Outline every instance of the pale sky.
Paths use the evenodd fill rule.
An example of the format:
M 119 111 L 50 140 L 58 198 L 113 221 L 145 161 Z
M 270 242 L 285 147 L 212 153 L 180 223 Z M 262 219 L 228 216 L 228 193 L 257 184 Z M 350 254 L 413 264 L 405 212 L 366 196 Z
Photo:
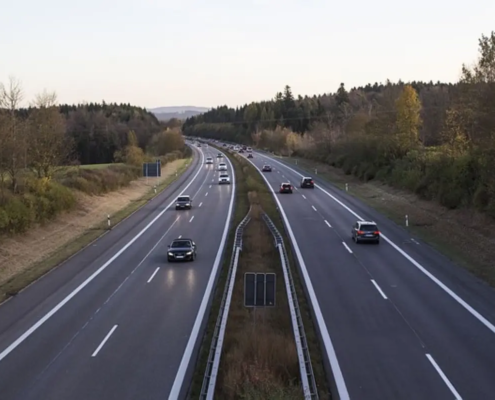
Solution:
M 22 81 L 28 99 L 44 89 L 57 92 L 60 103 L 74 103 L 88 101 L 124 102 L 145 107 L 192 105 L 210 107 L 225 104 L 232 106 L 271 98 L 288 83 L 296 94 L 309 95 L 334 92 L 342 81 L 349 87 L 387 80 L 457 81 L 462 63 L 472 64 L 477 58 L 479 37 L 495 29 L 495 0 L 418 0 L 414 1 L 380 0 L 331 1 L 327 0 L 119 0 L 86 0 L 81 2 L 62 0 L 0 0 L 0 81 L 5 83 L 11 74 Z

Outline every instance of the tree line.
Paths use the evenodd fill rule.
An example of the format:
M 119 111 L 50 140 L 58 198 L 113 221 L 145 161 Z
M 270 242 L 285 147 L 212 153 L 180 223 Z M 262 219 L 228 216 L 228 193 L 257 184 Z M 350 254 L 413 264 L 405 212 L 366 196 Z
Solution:
M 12 78 L 5 84 L 0 83 L 0 233 L 15 233 L 24 231 L 35 223 L 41 223 L 52 218 L 60 212 L 73 208 L 78 202 L 73 188 L 89 194 L 102 194 L 127 185 L 142 174 L 141 163 L 161 158 L 162 164 L 190 155 L 190 150 L 185 145 L 180 129 L 180 122 L 175 119 L 161 124 L 155 116 L 144 109 L 126 104 L 93 103 L 74 105 L 58 105 L 56 93 L 44 91 L 36 96 L 27 108 L 20 107 L 24 99 L 23 87 L 17 79 Z M 88 164 L 104 164 L 118 162 L 107 168 L 79 168 Z
M 204 114 L 187 119 L 182 126 L 185 134 L 249 144 L 282 154 L 308 158 L 337 167 L 364 180 L 378 179 L 394 186 L 412 191 L 429 200 L 436 200 L 448 208 L 475 207 L 495 217 L 495 98 L 495 31 L 488 36 L 482 35 L 479 41 L 479 58 L 471 68 L 463 64 L 461 77 L 457 83 L 427 82 L 390 82 L 369 84 L 347 90 L 343 82 L 335 93 L 295 98 L 289 85 L 272 100 L 252 103 L 236 108 L 220 106 Z

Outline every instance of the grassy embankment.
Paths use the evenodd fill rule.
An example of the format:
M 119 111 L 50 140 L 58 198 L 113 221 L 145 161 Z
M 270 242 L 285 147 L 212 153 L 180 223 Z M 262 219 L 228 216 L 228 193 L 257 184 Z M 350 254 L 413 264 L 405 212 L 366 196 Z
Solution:
M 9 196 L 4 202 L 6 210 L 11 220 L 13 214 L 15 224 L 4 226 L 4 232 L 0 239 L 4 251 L 8 253 L 8 247 L 25 247 L 27 252 L 19 256 L 33 261 L 6 266 L 0 270 L 0 302 L 14 295 L 34 281 L 97 239 L 108 231 L 107 221 L 104 215 L 98 215 L 91 218 L 84 218 L 83 208 L 96 207 L 104 197 L 109 210 L 114 210 L 111 216 L 112 227 L 133 213 L 162 191 L 180 176 L 191 162 L 191 158 L 169 159 L 167 164 L 162 166 L 162 178 L 149 178 L 149 184 L 144 184 L 145 178 L 141 178 L 141 168 L 122 164 L 99 164 L 65 168 L 58 170 L 52 181 L 45 181 L 32 187 L 34 180 L 24 179 L 21 195 Z M 30 246 L 25 234 L 37 229 L 44 235 L 43 230 L 57 224 L 59 219 L 69 219 L 72 225 L 87 224 L 77 233 L 70 231 L 61 231 L 58 236 L 62 235 L 67 239 L 62 246 L 52 243 L 47 239 L 43 245 L 46 256 L 41 258 L 27 253 Z M 126 191 L 131 184 L 135 186 L 128 201 L 122 201 L 122 191 Z M 120 204 L 126 204 L 121 209 L 115 203 L 118 196 Z M 154 193 L 153 184 L 156 184 L 157 194 Z M 40 241 L 39 237 L 33 240 Z
M 271 193 L 260 175 L 252 165 L 239 155 L 227 154 L 235 169 L 237 186 L 235 216 L 231 228 L 222 270 L 215 293 L 210 317 L 201 350 L 191 391 L 191 398 L 197 398 L 200 392 L 213 332 L 219 309 L 231 256 L 235 230 L 252 205 L 251 220 L 244 231 L 243 250 L 240 255 L 233 297 L 230 310 L 217 385 L 216 397 L 224 399 L 253 399 L 287 400 L 303 398 L 301 389 L 298 363 L 282 269 L 278 251 L 274 246 L 273 236 L 261 218 L 262 210 L 273 220 L 280 232 L 284 232 L 282 221 Z M 245 272 L 276 272 L 277 278 L 276 307 L 257 310 L 255 315 L 243 305 L 243 281 Z M 311 319 L 309 307 L 306 301 L 297 273 L 287 237 L 284 235 L 292 270 L 296 283 L 298 297 L 304 322 L 315 375 L 321 398 L 329 397 L 318 339 Z
M 495 270 L 493 261 L 495 257 L 495 249 L 491 233 L 495 227 L 495 221 L 488 216 L 471 209 L 464 209 L 450 210 L 440 205 L 436 202 L 420 199 L 417 195 L 403 190 L 399 190 L 375 180 L 365 182 L 351 175 L 346 174 L 340 169 L 326 164 L 303 158 L 279 157 L 290 164 L 295 165 L 304 170 L 310 175 L 314 176 L 317 168 L 318 177 L 326 180 L 344 191 L 346 182 L 349 189 L 348 193 L 367 204 L 406 229 L 414 236 L 423 240 L 461 266 L 491 285 L 495 287 Z M 409 227 L 405 227 L 405 215 L 408 215 Z

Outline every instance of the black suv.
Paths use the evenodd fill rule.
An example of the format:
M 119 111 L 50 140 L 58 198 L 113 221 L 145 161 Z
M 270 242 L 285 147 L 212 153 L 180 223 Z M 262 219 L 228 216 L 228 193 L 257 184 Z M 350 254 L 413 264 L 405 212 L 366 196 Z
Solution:
M 262 171 L 265 172 L 272 172 L 272 169 L 270 165 L 265 165 L 262 167 Z
M 179 196 L 176 201 L 176 210 L 183 209 L 191 209 L 192 207 L 192 201 L 189 195 L 181 195 L 183 196 Z
M 194 261 L 196 258 L 196 244 L 192 239 L 182 238 L 180 239 L 175 239 L 168 247 L 168 251 L 167 256 L 168 262 L 177 261 Z
M 289 183 L 282 183 L 279 190 L 279 193 L 289 193 L 289 194 L 293 193 L 293 188 L 291 184 Z
M 357 221 L 354 225 L 351 234 L 353 239 L 357 244 L 363 242 L 373 242 L 379 245 L 380 237 L 380 232 L 375 222 L 365 221 Z
M 313 188 L 314 190 L 314 182 L 312 178 L 310 177 L 303 177 L 301 181 L 300 186 L 302 188 Z

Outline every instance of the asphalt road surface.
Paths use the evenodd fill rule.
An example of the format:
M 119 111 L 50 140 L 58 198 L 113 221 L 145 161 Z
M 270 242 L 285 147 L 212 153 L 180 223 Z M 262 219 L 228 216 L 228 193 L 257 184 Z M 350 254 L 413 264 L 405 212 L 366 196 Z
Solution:
M 406 231 L 364 204 L 315 176 L 316 189 L 303 189 L 299 187 L 301 177 L 311 175 L 299 169 L 264 154 L 256 153 L 251 161 L 260 169 L 264 163 L 273 166 L 273 172 L 263 173 L 276 194 L 296 242 L 296 250 L 309 293 L 315 304 L 315 313 L 333 375 L 335 387 L 341 398 L 370 400 L 401 399 L 465 399 L 482 400 L 495 399 L 495 291 L 420 240 L 410 237 Z M 376 221 L 382 233 L 380 245 L 354 243 L 351 239 L 351 227 L 359 218 Z M 295 187 L 294 194 L 278 194 L 279 185 L 289 180 Z
M 197 351 L 196 340 L 204 328 L 203 317 L 215 280 L 232 212 L 234 185 L 218 185 L 216 165 L 203 165 L 204 157 L 213 155 L 209 148 L 195 148 L 196 156 L 189 171 L 156 198 L 93 244 L 0 307 L 0 400 L 76 400 L 175 399 L 183 396 L 187 389 Z M 198 246 L 198 256 L 195 262 L 167 263 L 167 245 L 177 237 L 192 238 Z M 193 210 L 175 211 L 175 199 L 180 193 L 193 196 Z

